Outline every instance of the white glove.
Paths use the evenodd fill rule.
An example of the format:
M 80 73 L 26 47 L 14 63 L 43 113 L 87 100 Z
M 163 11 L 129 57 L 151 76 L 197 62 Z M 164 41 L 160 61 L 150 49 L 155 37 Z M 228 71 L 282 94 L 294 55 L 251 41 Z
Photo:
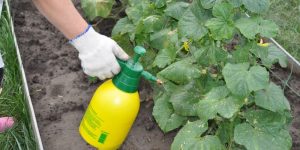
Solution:
M 79 51 L 79 58 L 81 61 L 81 65 L 85 74 L 93 77 L 97 77 L 102 80 L 107 79 L 105 78 L 110 78 L 119 73 L 120 67 L 116 59 L 116 57 L 123 60 L 127 60 L 129 57 L 115 41 L 108 37 L 100 34 L 95 31 L 90 25 L 89 28 L 83 33 L 69 42 Z

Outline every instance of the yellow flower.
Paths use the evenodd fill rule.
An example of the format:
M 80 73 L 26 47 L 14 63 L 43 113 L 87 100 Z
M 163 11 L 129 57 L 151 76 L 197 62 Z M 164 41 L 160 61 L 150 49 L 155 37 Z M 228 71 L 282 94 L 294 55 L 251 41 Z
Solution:
M 260 42 L 256 44 L 259 46 L 263 47 L 267 47 L 271 44 L 269 43 L 264 43 L 263 39 L 260 39 Z
M 263 47 L 267 47 L 271 44 L 269 43 L 258 43 L 259 46 Z
M 185 51 L 189 52 L 190 46 L 189 48 L 189 43 L 190 42 L 186 41 L 183 43 L 183 47 Z

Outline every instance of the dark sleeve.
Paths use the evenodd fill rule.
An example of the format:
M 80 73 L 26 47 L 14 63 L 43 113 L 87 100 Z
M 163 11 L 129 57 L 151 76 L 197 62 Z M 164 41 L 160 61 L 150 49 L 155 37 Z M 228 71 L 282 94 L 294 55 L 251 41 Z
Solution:
M 3 78 L 4 72 L 4 68 L 0 68 L 0 85 L 2 85 Z

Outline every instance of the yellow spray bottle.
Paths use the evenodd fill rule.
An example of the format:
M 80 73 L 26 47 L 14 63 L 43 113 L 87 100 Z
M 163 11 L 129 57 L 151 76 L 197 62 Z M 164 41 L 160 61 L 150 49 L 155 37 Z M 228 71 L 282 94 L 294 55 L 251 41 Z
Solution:
M 137 91 L 139 82 L 142 76 L 147 79 L 153 81 L 159 82 L 159 80 L 148 72 L 144 71 L 142 65 L 138 61 L 141 56 L 147 52 L 142 46 L 138 46 L 134 48 L 135 54 L 133 58 L 127 61 L 118 60 L 121 67 L 121 72 L 112 79 L 105 82 L 96 90 L 80 124 L 79 131 L 84 140 L 91 145 L 101 150 L 115 150 L 119 148 L 125 139 L 138 113 L 140 105 L 139 95 Z

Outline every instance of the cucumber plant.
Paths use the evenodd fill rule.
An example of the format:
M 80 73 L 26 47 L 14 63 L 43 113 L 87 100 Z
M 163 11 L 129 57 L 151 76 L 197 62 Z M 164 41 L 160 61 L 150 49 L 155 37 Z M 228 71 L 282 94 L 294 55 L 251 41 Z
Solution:
M 133 45 L 143 45 L 148 51 L 142 61 L 147 70 L 157 74 L 164 82 L 162 88 L 154 85 L 154 101 L 153 116 L 163 132 L 168 132 L 181 127 L 171 146 L 171 150 L 188 150 L 192 149 L 199 150 L 239 149 L 258 150 L 270 149 L 275 150 L 286 150 L 291 149 L 292 141 L 289 131 L 289 124 L 291 120 L 290 106 L 280 86 L 270 81 L 269 69 L 277 62 L 282 67 L 287 67 L 287 57 L 275 46 L 264 39 L 275 37 L 279 29 L 273 21 L 262 19 L 261 14 L 267 11 L 269 6 L 269 0 L 128 0 L 125 12 L 127 16 L 119 20 L 112 31 L 112 36 L 130 55 Z M 93 0 L 98 2 L 102 0 Z

